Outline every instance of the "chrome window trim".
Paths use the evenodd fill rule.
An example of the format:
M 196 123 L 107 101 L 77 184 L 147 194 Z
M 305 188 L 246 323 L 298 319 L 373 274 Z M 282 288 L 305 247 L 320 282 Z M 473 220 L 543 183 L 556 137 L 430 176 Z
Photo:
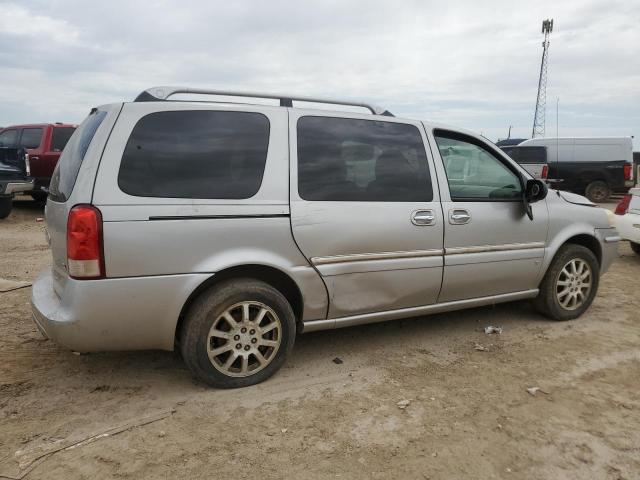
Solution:
M 425 257 L 440 256 L 444 253 L 442 249 L 432 249 L 428 250 L 419 250 L 407 251 L 387 252 L 369 253 L 316 257 L 312 257 L 311 260 L 314 265 L 323 265 L 339 263 L 396 259 L 409 258 L 418 258 Z
M 544 248 L 545 246 L 544 242 L 531 242 L 527 243 L 519 243 L 495 245 L 474 246 L 464 247 L 454 247 L 445 249 L 446 255 L 454 255 L 472 253 L 478 253 L 502 251 L 508 251 Z

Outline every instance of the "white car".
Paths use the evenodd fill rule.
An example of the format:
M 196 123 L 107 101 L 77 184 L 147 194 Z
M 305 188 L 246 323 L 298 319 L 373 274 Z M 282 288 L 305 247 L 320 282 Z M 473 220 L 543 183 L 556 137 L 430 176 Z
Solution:
M 640 255 L 640 187 L 636 187 L 629 190 L 629 193 L 624 196 L 617 206 L 615 211 L 616 215 L 616 223 L 617 229 L 623 239 L 630 241 L 631 247 L 636 254 Z

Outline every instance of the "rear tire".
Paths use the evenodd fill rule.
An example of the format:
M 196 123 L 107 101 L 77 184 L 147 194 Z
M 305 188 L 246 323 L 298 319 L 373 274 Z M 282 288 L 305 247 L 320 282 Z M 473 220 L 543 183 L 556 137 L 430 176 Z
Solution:
M 585 196 L 591 201 L 595 203 L 601 203 L 606 202 L 609 198 L 611 194 L 611 190 L 609 186 L 606 182 L 597 180 L 592 182 L 586 187 Z
M 8 217 L 10 215 L 12 208 L 12 198 L 11 196 L 7 196 L 5 197 L 0 197 L 0 219 L 4 219 Z
M 294 345 L 296 332 L 296 321 L 292 308 L 286 299 L 278 290 L 263 282 L 251 279 L 236 279 L 223 282 L 214 286 L 200 295 L 189 309 L 181 333 L 181 350 L 183 359 L 196 378 L 211 386 L 219 388 L 236 388 L 257 384 L 269 378 L 280 369 Z
M 637 254 L 640 255 L 640 244 L 638 243 L 630 242 L 631 249 Z
M 591 250 L 583 246 L 574 244 L 565 244 L 558 251 L 547 271 L 539 287 L 539 296 L 533 301 L 534 305 L 539 312 L 551 319 L 561 321 L 574 319 L 582 315 L 590 306 L 597 292 L 599 281 L 599 265 L 597 259 Z

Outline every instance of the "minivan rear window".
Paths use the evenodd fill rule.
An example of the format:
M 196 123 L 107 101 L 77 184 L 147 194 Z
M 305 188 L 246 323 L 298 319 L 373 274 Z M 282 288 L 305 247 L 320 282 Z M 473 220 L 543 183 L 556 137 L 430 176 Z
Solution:
M 242 112 L 194 110 L 196 111 L 169 111 L 153 113 L 145 116 L 134 127 L 123 154 L 118 179 L 121 190 L 129 195 L 145 197 L 215 199 L 245 199 L 254 196 L 261 186 L 267 156 L 270 128 L 268 119 L 260 113 Z
M 60 158 L 52 176 L 49 194 L 52 200 L 62 202 L 66 201 L 70 196 L 75 184 L 82 162 L 94 136 L 98 128 L 108 113 L 104 111 L 93 110 L 84 122 L 78 127 L 69 140 Z

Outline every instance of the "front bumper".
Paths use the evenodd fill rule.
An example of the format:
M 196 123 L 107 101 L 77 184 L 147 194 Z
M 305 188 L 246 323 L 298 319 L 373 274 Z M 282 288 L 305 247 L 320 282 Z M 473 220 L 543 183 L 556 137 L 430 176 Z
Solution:
M 0 183 L 0 194 L 9 195 L 30 191 L 34 189 L 34 180 L 32 179 L 30 180 L 11 181 L 4 183 Z
M 172 350 L 174 346 L 176 325 L 182 308 L 189 296 L 210 274 L 171 275 L 148 277 L 118 278 L 95 280 L 66 280 L 61 297 L 54 292 L 52 270 L 47 270 L 40 275 L 33 285 L 31 303 L 34 321 L 41 332 L 55 343 L 78 352 L 157 349 Z

